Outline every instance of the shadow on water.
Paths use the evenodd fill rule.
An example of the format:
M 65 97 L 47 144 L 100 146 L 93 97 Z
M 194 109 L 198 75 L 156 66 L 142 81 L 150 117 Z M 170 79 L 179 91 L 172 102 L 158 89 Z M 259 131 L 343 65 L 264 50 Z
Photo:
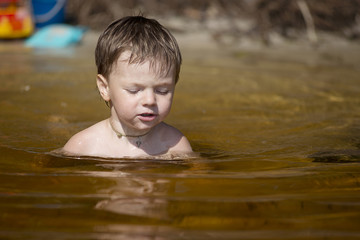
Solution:
M 360 150 L 338 150 L 334 151 L 329 151 L 319 152 L 308 156 L 314 159 L 314 162 L 335 163 L 339 163 L 344 162 L 342 163 L 353 162 L 360 162 Z

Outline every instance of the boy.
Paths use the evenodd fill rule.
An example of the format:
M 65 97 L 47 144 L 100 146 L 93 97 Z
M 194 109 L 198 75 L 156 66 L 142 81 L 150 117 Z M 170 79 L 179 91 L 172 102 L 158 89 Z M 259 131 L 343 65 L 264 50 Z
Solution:
M 65 145 L 62 149 L 69 154 L 115 158 L 130 157 L 144 157 L 164 155 L 169 156 L 193 153 L 189 142 L 181 132 L 163 122 L 170 111 L 176 84 L 178 80 L 182 58 L 177 42 L 170 32 L 155 20 L 145 18 L 140 16 L 126 17 L 118 20 L 109 25 L 99 38 L 95 52 L 95 58 L 98 71 L 97 80 L 97 86 L 101 96 L 110 108 L 110 117 L 74 135 Z

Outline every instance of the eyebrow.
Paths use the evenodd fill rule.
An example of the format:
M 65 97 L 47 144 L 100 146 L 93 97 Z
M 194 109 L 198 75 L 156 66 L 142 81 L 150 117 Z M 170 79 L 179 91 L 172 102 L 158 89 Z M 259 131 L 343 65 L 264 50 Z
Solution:
M 163 83 L 159 83 L 154 85 L 153 87 L 155 88 L 159 87 L 174 88 L 175 86 L 175 82 L 169 83 L 165 82 Z M 129 83 L 123 86 L 126 88 L 130 88 L 132 87 L 139 88 L 143 88 L 144 86 L 145 85 L 140 83 L 134 82 L 130 83 Z

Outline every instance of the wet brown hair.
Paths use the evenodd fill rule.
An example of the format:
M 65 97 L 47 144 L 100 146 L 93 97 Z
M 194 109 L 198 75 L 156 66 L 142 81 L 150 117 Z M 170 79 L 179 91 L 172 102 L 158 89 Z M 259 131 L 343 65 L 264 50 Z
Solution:
M 146 61 L 150 61 L 150 66 L 158 75 L 165 76 L 174 70 L 174 74 L 175 84 L 178 80 L 182 59 L 179 47 L 176 40 L 170 32 L 157 21 L 153 19 L 149 19 L 141 16 L 129 16 L 117 20 L 111 23 L 99 37 L 95 51 L 95 57 L 98 73 L 108 78 L 112 68 L 122 53 L 129 50 L 131 54 L 128 60 L 129 64 L 140 64 Z

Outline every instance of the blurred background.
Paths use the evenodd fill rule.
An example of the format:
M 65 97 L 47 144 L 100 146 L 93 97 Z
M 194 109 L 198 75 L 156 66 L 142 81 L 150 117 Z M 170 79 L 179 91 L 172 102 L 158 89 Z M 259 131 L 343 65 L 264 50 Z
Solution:
M 127 15 L 142 15 L 157 19 L 174 33 L 196 33 L 200 31 L 209 35 L 212 40 L 222 45 L 235 45 L 245 39 L 258 40 L 266 46 L 284 40 L 305 39 L 314 45 L 320 44 L 319 34 L 330 34 L 350 41 L 358 40 L 360 36 L 360 0 L 323 0 L 319 1 L 299 0 L 183 0 L 173 0 L 169 1 L 159 0 L 59 0 L 0 0 L 0 38 L 22 38 L 31 36 L 38 29 L 51 24 L 63 23 L 73 26 L 81 26 L 91 30 L 100 31 L 114 20 Z M 31 25 L 31 19 L 35 25 L 35 29 Z
M 172 0 L 168 1 L 160 0 L 101 0 L 68 0 L 66 8 L 66 22 L 88 26 L 93 29 L 102 29 L 113 20 L 126 15 L 142 14 L 163 19 L 181 19 L 183 22 L 168 22 L 169 27 L 181 32 L 194 31 L 198 29 L 207 29 L 217 41 L 222 41 L 227 37 L 237 38 L 246 37 L 257 37 L 267 44 L 271 43 L 270 33 L 274 32 L 286 38 L 299 38 L 305 31 L 312 42 L 316 42 L 316 31 L 324 31 L 334 33 L 349 39 L 358 39 L 360 32 L 360 0 L 323 0 L 317 1 L 295 0 L 193 0 Z

